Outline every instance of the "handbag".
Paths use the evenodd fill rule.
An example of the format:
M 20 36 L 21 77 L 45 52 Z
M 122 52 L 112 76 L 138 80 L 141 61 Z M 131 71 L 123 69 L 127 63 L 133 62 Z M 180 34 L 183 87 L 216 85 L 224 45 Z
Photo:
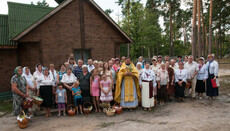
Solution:
M 213 79 L 211 79 L 211 81 L 213 88 L 214 88 L 218 87 L 215 80 Z

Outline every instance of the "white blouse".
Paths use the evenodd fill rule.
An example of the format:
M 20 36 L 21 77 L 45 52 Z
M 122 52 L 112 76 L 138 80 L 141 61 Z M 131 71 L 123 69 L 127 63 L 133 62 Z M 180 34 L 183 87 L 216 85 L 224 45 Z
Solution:
M 160 81 L 160 85 L 167 85 L 168 81 L 169 83 L 169 77 L 168 72 L 166 69 L 164 72 L 160 69 L 157 74 L 157 81 Z M 161 76 L 164 76 L 164 79 L 161 79 Z
M 42 73 L 37 71 L 36 70 L 33 74 L 32 81 L 35 82 L 36 82 L 37 86 L 36 88 L 39 88 L 38 81 L 36 80 L 40 79 L 38 78 L 42 76 Z
M 177 81 L 181 80 L 185 82 L 187 81 L 187 70 L 185 69 L 180 70 L 182 69 L 176 69 L 174 73 L 175 75 L 175 82 L 179 82 Z
M 140 77 L 143 71 L 142 67 L 139 71 L 137 68 L 138 72 L 139 77 Z
M 54 80 L 50 75 L 46 76 L 45 75 L 41 75 L 38 79 L 37 81 L 38 83 L 38 87 L 36 88 L 40 89 L 40 86 L 46 86 L 44 85 L 49 86 L 50 85 L 55 86 Z
M 67 83 L 68 84 L 73 83 L 77 81 L 77 79 L 73 73 L 72 73 L 69 75 L 68 76 L 66 72 L 62 77 L 61 83 L 62 82 L 63 83 Z
M 207 70 L 208 68 L 209 70 L 210 75 L 211 74 L 215 74 L 213 75 L 218 76 L 218 62 L 215 61 L 215 60 L 210 64 L 210 68 L 209 66 L 209 62 L 206 63 Z
M 197 80 L 206 80 L 208 78 L 208 71 L 206 65 L 203 65 L 203 66 L 199 64 L 198 64 L 199 69 L 197 74 Z M 202 67 L 201 66 L 202 66 Z
M 184 68 L 187 69 L 187 79 L 191 79 L 194 73 L 199 70 L 197 63 L 193 61 L 191 64 L 188 62 L 185 63 Z
M 53 78 L 56 84 L 57 81 L 57 74 L 56 70 L 54 70 L 54 74 L 50 69 L 49 72 L 49 73 L 52 78 L 52 80 Z
M 151 71 L 152 70 L 156 75 L 158 71 L 160 67 L 161 66 L 157 64 L 156 66 L 152 65 L 150 67 Z
M 153 81 L 153 87 L 156 87 L 157 83 L 156 85 L 156 77 L 154 72 L 150 69 L 146 70 L 147 69 L 143 69 L 143 71 L 141 75 L 139 80 L 139 84 L 142 85 L 142 80 L 149 81 Z

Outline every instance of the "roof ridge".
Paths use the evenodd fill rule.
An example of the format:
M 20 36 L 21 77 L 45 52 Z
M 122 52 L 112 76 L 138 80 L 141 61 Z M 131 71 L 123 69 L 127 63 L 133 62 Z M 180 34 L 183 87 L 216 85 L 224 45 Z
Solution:
M 57 8 L 55 7 L 51 7 L 47 6 L 49 7 L 45 6 L 33 5 L 31 4 L 21 3 L 8 1 L 7 3 L 9 7 L 9 4 L 15 5 L 19 6 L 17 5 L 24 6 L 28 6 L 38 8 L 52 9 Z
M 8 18 L 8 15 L 6 14 L 0 14 L 0 16 L 7 16 Z

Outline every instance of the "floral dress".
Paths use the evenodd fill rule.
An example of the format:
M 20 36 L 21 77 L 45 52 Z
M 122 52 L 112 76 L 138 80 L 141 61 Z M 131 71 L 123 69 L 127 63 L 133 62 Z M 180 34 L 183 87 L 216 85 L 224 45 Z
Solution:
M 24 100 L 24 98 L 23 97 L 19 95 L 14 92 L 12 92 L 13 98 L 13 115 L 17 116 L 23 108 L 22 109 L 22 104 Z M 24 94 L 26 94 L 26 89 L 27 83 L 25 77 L 21 76 L 22 77 L 15 76 L 17 75 L 14 75 L 11 80 L 11 84 L 16 83 L 17 85 L 17 89 L 23 93 Z

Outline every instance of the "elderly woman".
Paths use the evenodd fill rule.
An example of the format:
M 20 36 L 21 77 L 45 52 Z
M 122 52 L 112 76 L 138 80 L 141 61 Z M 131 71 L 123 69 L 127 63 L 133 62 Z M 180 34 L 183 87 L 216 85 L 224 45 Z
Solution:
M 72 72 L 72 68 L 68 67 L 67 69 L 67 73 L 63 75 L 61 82 L 63 83 L 64 87 L 65 91 L 66 89 L 67 99 L 67 106 L 70 106 L 68 105 L 73 104 L 74 100 L 72 94 L 72 89 L 74 85 L 74 84 L 77 80 L 77 79 L 73 73 Z M 77 88 L 76 86 L 75 88 Z
M 139 82 L 140 88 L 143 90 L 141 91 L 142 97 L 142 105 L 144 108 L 144 110 L 147 110 L 147 107 L 149 111 L 150 110 L 152 109 L 150 108 L 154 106 L 154 92 L 153 88 L 156 87 L 157 83 L 156 85 L 156 79 L 155 74 L 150 68 L 150 67 L 149 63 L 146 63 L 145 68 L 144 70 L 143 68 L 143 72 L 141 76 L 140 77 Z
M 168 72 L 169 80 L 169 84 L 167 92 L 168 96 L 168 100 L 171 101 L 172 101 L 172 95 L 173 95 L 175 91 L 174 84 L 174 69 L 168 66 L 171 66 L 169 65 L 169 61 L 166 61 L 165 66 L 166 64 L 166 69 Z
M 157 60 L 158 59 L 154 58 L 152 60 L 152 65 L 150 67 L 151 71 L 152 69 L 155 75 L 156 76 L 160 66 L 157 64 Z
M 28 67 L 24 67 L 23 69 L 23 73 L 22 76 L 25 77 L 27 83 L 28 89 L 28 94 L 30 98 L 31 98 L 36 95 L 36 88 L 34 84 L 32 75 L 29 68 Z M 32 108 L 29 108 L 29 110 L 31 113 L 35 113 L 36 109 L 38 108 L 36 104 L 35 105 L 34 103 Z
M 167 90 L 169 86 L 169 79 L 168 70 L 167 72 L 164 62 L 162 65 L 161 63 L 161 68 L 158 72 L 157 76 L 158 90 L 158 96 L 160 101 L 160 105 L 164 105 L 165 103 L 166 98 L 167 100 Z
M 22 68 L 23 67 L 19 66 L 15 69 L 14 73 L 16 74 L 11 78 L 12 91 L 13 99 L 13 115 L 15 116 L 19 115 L 20 111 L 23 110 L 22 105 L 22 104 L 26 97 L 28 97 L 28 89 L 25 77 L 22 76 Z
M 138 71 L 138 75 L 141 76 L 142 72 L 143 72 L 142 63 L 140 62 L 139 61 L 136 65 L 136 67 Z
M 90 92 L 90 79 L 91 73 L 88 72 L 88 69 L 86 65 L 83 65 L 82 67 L 82 71 L 79 75 L 78 80 L 79 80 L 82 93 L 81 95 L 82 95 L 83 102 L 90 101 L 91 101 Z
M 179 61 L 178 63 L 179 67 L 179 69 L 176 69 L 175 72 L 175 83 L 176 81 L 175 90 L 175 94 L 178 99 L 179 103 L 181 101 L 184 101 L 184 93 L 186 84 L 187 76 L 187 71 L 188 70 L 184 69 L 184 65 L 183 61 Z
M 219 95 L 218 88 L 218 87 L 213 87 L 211 80 L 214 79 L 212 80 L 216 81 L 217 86 L 219 85 L 218 80 L 217 82 L 218 76 L 218 65 L 217 61 L 214 60 L 214 55 L 210 54 L 208 56 L 208 62 L 206 64 L 208 72 L 207 85 L 206 83 L 207 88 L 206 95 L 210 98 L 208 99 L 213 99 L 214 96 L 218 96 Z
M 205 82 L 208 76 L 208 71 L 206 65 L 204 64 L 205 60 L 203 57 L 200 57 L 199 60 L 198 68 L 199 68 L 197 75 L 196 90 L 196 91 L 198 94 L 199 99 L 202 99 L 203 98 L 203 94 L 205 91 Z
M 43 70 L 43 75 L 41 75 L 38 79 L 38 89 L 37 93 L 38 97 L 40 95 L 43 100 L 43 103 L 40 105 L 42 106 L 44 111 L 45 111 L 46 117 L 50 117 L 51 116 L 50 109 L 51 108 L 53 103 L 52 96 L 55 92 L 54 85 L 55 87 L 54 79 L 52 79 L 52 78 L 49 74 L 49 69 L 46 67 L 44 67 Z

